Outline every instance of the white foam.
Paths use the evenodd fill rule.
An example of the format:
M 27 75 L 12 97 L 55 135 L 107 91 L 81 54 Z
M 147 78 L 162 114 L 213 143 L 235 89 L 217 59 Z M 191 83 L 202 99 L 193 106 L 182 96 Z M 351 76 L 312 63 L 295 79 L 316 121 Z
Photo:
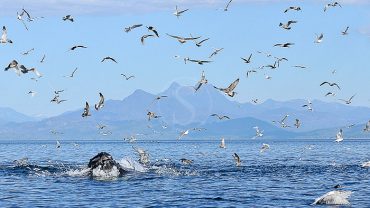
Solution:
M 370 161 L 368 161 L 363 163 L 362 162 L 361 167 L 365 168 L 369 168 L 370 166 Z
M 69 170 L 65 173 L 69 176 L 76 177 L 87 176 L 89 174 L 90 168 L 85 168 L 81 169 Z
M 100 168 L 94 168 L 92 171 L 92 176 L 101 179 L 106 179 L 117 178 L 120 174 L 119 168 L 118 168 L 115 166 L 113 166 L 113 168 L 109 170 L 104 170 Z
M 146 172 L 147 170 L 147 168 L 146 168 L 136 161 L 131 158 L 127 157 L 125 158 L 124 158 L 119 161 L 118 162 L 124 170 L 129 171 Z

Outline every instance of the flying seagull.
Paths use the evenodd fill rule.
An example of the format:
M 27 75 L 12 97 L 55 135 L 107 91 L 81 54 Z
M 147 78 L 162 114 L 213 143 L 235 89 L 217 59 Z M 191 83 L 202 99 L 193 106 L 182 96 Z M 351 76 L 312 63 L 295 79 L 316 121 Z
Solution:
M 288 43 L 290 42 L 286 43 L 279 43 L 274 45 L 274 47 L 278 46 L 279 47 L 288 48 L 293 45 L 295 44 L 293 43 Z
M 241 161 L 239 155 L 236 153 L 235 153 L 232 155 L 236 163 L 236 166 L 240 166 L 241 165 Z
M 290 30 L 291 28 L 291 26 L 290 25 L 294 23 L 297 23 L 297 21 L 291 20 L 286 23 L 285 24 L 281 23 L 279 25 L 280 27 L 286 30 Z
M 133 75 L 128 76 L 124 74 L 121 74 L 121 76 L 122 76 L 127 80 L 132 79 L 130 78 L 135 78 L 135 76 Z
M 40 63 L 43 63 L 45 59 L 46 56 L 45 53 L 40 61 Z
M 67 15 L 63 17 L 62 20 L 65 21 L 67 20 L 71 22 L 74 22 L 74 18 L 70 15 Z
M 181 14 L 189 10 L 190 9 L 178 10 L 178 6 L 176 4 L 175 12 L 173 13 L 178 19 L 181 15 Z
M 156 115 L 154 112 L 148 111 L 147 115 L 148 117 L 148 121 L 150 121 L 152 119 L 160 118 L 161 116 Z
M 258 71 L 254 70 L 248 70 L 246 74 L 247 78 L 248 78 L 251 73 L 256 73 Z
M 289 116 L 290 115 L 286 115 L 283 117 L 284 118 L 279 121 L 273 121 L 273 123 L 277 123 L 275 122 L 279 123 L 282 128 L 284 128 L 291 127 L 285 123 L 285 121 Z
M 245 58 L 241 57 L 241 59 L 245 62 L 243 63 L 247 63 L 247 64 L 251 62 L 252 53 L 251 53 L 248 58 Z
M 98 110 L 104 107 L 104 97 L 102 93 L 99 93 L 100 99 L 98 103 L 96 104 L 95 105 L 95 109 Z
M 332 2 L 334 3 L 329 3 L 324 6 L 324 12 L 326 12 L 329 7 L 337 7 L 335 6 L 343 7 L 337 2 Z
M 211 114 L 210 116 L 216 117 L 220 120 L 226 119 L 230 119 L 231 118 L 225 115 Z
M 150 37 L 154 37 L 154 35 L 150 34 L 145 34 L 147 35 L 143 35 L 140 39 L 143 46 L 144 44 L 144 42 L 146 38 Z
M 205 39 L 204 39 L 198 42 L 195 40 L 193 40 L 195 43 L 197 47 L 201 47 L 203 45 L 201 44 L 208 40 L 211 38 L 207 38 Z M 192 37 L 191 33 L 190 36 Z
M 321 83 L 320 86 L 325 85 L 323 84 L 328 84 L 330 86 L 335 86 L 340 90 L 341 89 L 338 84 L 334 82 L 332 83 L 325 81 Z
M 320 35 L 317 35 L 316 33 L 316 41 L 315 39 L 314 43 L 321 43 L 323 39 L 324 36 L 322 32 Z
M 130 26 L 126 28 L 125 29 L 126 34 L 127 33 L 136 28 L 143 26 L 142 24 L 136 24 L 131 26 Z
M 260 148 L 260 153 L 262 153 L 269 149 L 270 149 L 270 145 L 263 143 L 261 149 Z
M 178 140 L 185 136 L 189 134 L 189 129 L 183 131 L 181 131 L 179 137 L 177 138 Z
M 291 66 L 295 68 L 306 69 L 308 67 L 301 65 L 293 65 L 295 66 Z
M 370 130 L 370 119 L 366 124 L 364 129 L 362 130 L 365 132 L 369 132 Z
M 7 34 L 7 30 L 5 26 L 3 26 L 1 40 L 0 38 L 0 43 L 4 44 L 7 43 L 13 43 L 13 41 L 9 39 L 8 40 Z
M 224 11 L 228 11 L 228 8 L 230 4 L 232 1 L 233 0 L 229 0 L 225 8 L 224 7 Z
M 167 32 L 166 35 L 167 35 L 178 40 L 181 44 L 185 43 L 189 40 L 195 40 L 200 38 L 200 36 L 198 37 L 182 37 L 168 34 Z
M 149 163 L 149 153 L 143 149 L 141 148 L 132 147 L 136 152 L 139 156 L 140 157 L 139 162 L 139 163 L 144 164 L 144 165 Z
M 216 55 L 225 48 L 217 48 L 219 49 L 216 48 L 213 52 L 208 58 L 211 58 Z
M 224 137 L 223 139 L 222 137 L 221 142 L 219 146 L 221 148 L 226 148 L 225 141 Z
M 352 96 L 347 100 L 343 99 L 339 99 L 339 100 L 346 102 L 344 103 L 348 105 L 352 103 L 352 100 L 356 94 L 355 94 Z
M 335 96 L 337 94 L 330 92 L 329 92 L 325 94 L 325 98 L 326 97 L 330 95 L 331 96 Z
M 88 48 L 86 46 L 80 45 L 76 45 L 72 47 L 71 46 L 70 50 L 74 50 L 78 48 Z
M 344 35 L 348 35 L 349 26 L 348 25 L 344 31 L 341 31 L 341 34 Z
M 283 12 L 286 13 L 291 10 L 299 11 L 302 9 L 298 6 L 291 6 L 289 7 Z
M 295 119 L 295 124 L 293 125 L 297 127 L 295 128 L 299 128 L 301 125 L 301 123 L 299 119 Z
M 148 30 L 153 32 L 158 38 L 159 36 L 159 35 L 156 29 L 152 26 L 147 26 L 147 28 Z
M 343 131 L 341 128 L 338 133 L 336 135 L 336 140 L 334 141 L 339 142 L 343 141 Z
M 201 60 L 191 59 L 188 57 L 186 58 L 184 58 L 185 63 L 185 65 L 187 61 L 193 62 L 199 64 L 199 65 L 203 65 L 205 63 L 210 63 L 213 61 L 205 60 Z
M 85 105 L 84 112 L 83 110 L 82 117 L 92 116 L 91 115 L 89 111 L 90 109 L 88 102 L 86 102 Z
M 23 18 L 24 13 L 25 15 L 25 10 L 21 10 L 23 11 L 20 13 L 17 12 L 17 19 L 21 21 L 26 30 L 29 30 Z
M 76 72 L 78 68 L 76 67 L 70 75 L 64 76 L 65 77 L 69 78 L 73 78 L 75 73 Z
M 200 82 L 199 80 L 198 82 L 194 88 L 195 90 L 195 92 L 197 92 L 203 84 L 207 84 L 208 82 L 208 80 L 206 79 L 204 71 L 202 71 Z
M 100 61 L 103 62 L 106 60 L 110 60 L 116 63 L 118 62 L 113 58 L 109 56 L 105 57 Z
M 239 82 L 239 78 L 238 78 L 233 82 L 226 88 L 219 88 L 214 86 L 214 88 L 215 88 L 223 92 L 227 95 L 231 97 L 234 97 L 236 93 L 235 91 L 234 93 L 234 90 L 238 84 Z

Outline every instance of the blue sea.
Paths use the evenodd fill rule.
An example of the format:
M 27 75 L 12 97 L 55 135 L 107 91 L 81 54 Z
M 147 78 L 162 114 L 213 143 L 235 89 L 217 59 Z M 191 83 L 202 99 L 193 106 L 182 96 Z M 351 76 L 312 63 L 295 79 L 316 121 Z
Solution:
M 342 190 L 353 191 L 349 200 L 352 207 L 370 207 L 370 169 L 361 167 L 362 163 L 370 160 L 370 141 L 363 139 L 346 139 L 341 143 L 335 143 L 332 139 L 324 140 L 296 140 L 292 139 L 276 140 L 255 139 L 235 140 L 225 138 L 226 149 L 219 148 L 220 140 L 188 140 L 184 138 L 178 141 L 138 141 L 134 143 L 102 140 L 92 141 L 60 141 L 61 147 L 56 149 L 56 141 L 0 141 L 0 207 L 197 207 L 311 207 L 316 198 L 332 190 L 335 185 L 339 184 L 343 186 Z M 144 149 L 149 153 L 150 163 L 144 167 L 145 171 L 131 171 L 123 177 L 103 180 L 80 174 L 91 158 L 101 151 L 109 152 L 115 160 L 130 159 L 136 162 L 139 158 L 132 146 Z M 236 152 L 243 164 L 237 168 L 232 156 Z M 185 165 L 180 162 L 181 157 L 193 160 L 193 164 Z M 263 143 L 269 144 L 270 148 L 261 154 L 260 149 Z M 29 159 L 23 164 L 16 164 L 13 160 L 19 160 L 26 157 Z

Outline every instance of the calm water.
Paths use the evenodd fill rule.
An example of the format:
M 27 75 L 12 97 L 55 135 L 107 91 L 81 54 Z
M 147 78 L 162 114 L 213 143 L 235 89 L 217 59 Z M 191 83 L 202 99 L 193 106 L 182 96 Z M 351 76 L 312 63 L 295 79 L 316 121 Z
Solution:
M 353 191 L 350 201 L 354 207 L 370 207 L 370 169 L 362 168 L 361 163 L 370 160 L 370 140 L 346 140 L 338 145 L 332 141 L 296 141 L 292 140 L 278 141 L 254 140 L 234 141 L 226 140 L 227 149 L 218 149 L 219 141 L 184 141 L 168 141 L 128 143 L 121 141 L 77 141 L 78 148 L 72 142 L 61 141 L 62 146 L 59 150 L 55 148 L 55 141 L 0 141 L 0 207 L 33 207 L 37 206 L 58 207 L 70 207 L 79 205 L 86 207 L 276 207 L 310 207 L 314 199 L 331 190 L 337 184 L 343 185 L 345 190 Z M 114 180 L 98 180 L 85 176 L 71 174 L 71 172 L 77 172 L 86 166 L 90 158 L 101 151 L 109 152 L 116 161 L 126 157 L 138 160 L 137 156 L 132 148 L 133 145 L 148 150 L 151 161 L 146 172 L 131 171 L 124 177 Z M 13 161 L 25 157 L 29 157 L 28 166 L 15 166 Z M 236 167 L 232 157 L 234 152 L 238 153 L 242 161 L 242 167 Z M 194 163 L 190 165 L 184 165 L 178 160 L 182 158 L 193 159 Z M 269 143 L 270 149 L 263 153 L 259 151 L 263 143 Z

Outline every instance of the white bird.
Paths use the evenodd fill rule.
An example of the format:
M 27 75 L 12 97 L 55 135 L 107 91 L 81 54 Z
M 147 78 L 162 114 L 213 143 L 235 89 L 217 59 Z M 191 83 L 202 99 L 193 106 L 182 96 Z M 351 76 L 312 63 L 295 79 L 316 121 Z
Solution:
M 324 37 L 323 33 L 322 33 L 319 35 L 316 34 L 316 41 L 315 39 L 314 43 L 321 43 L 323 41 L 323 37 Z
M 200 38 L 200 36 L 198 37 L 183 37 L 167 34 L 169 33 L 166 33 L 167 35 L 178 40 L 181 44 L 185 43 L 189 40 L 195 40 Z
M 269 149 L 270 147 L 270 145 L 263 143 L 261 149 L 260 148 L 260 153 L 262 153 Z
M 233 82 L 226 88 L 219 88 L 214 86 L 214 88 L 215 88 L 223 92 L 227 95 L 231 97 L 234 97 L 236 93 L 235 91 L 234 93 L 234 90 L 238 84 L 239 82 L 239 78 L 238 78 Z
M 180 136 L 177 138 L 178 140 L 182 138 L 184 136 L 188 135 L 189 133 L 189 129 L 185 130 L 180 132 Z
M 74 22 L 74 18 L 70 15 L 67 15 L 63 17 L 62 20 L 65 21 L 67 20 L 71 22 Z
M 57 139 L 56 144 L 56 148 L 60 148 L 61 146 L 61 144 Z
M 88 102 L 87 103 L 86 101 L 84 110 L 81 116 L 84 117 L 91 116 L 90 112 L 90 108 Z
M 178 19 L 181 15 L 182 14 L 190 9 L 178 10 L 178 6 L 176 4 L 175 12 L 173 13 Z
M 73 78 L 75 73 L 78 69 L 77 66 L 70 75 L 67 75 L 63 77 L 69 78 Z
M 256 133 L 254 137 L 253 138 L 253 139 L 259 137 L 263 137 L 263 130 L 260 130 L 258 126 L 254 126 L 256 127 L 252 127 L 255 129 Z
M 13 43 L 12 40 L 8 39 L 7 34 L 7 30 L 5 26 L 3 26 L 1 40 L 0 38 L 0 43 L 4 44 L 7 43 Z
M 206 79 L 204 71 L 202 71 L 201 78 L 198 82 L 194 88 L 195 90 L 195 92 L 197 92 L 203 84 L 207 84 L 208 82 L 208 80 Z
M 286 13 L 291 10 L 299 11 L 302 9 L 298 6 L 291 6 L 289 7 L 283 12 Z
M 337 190 L 335 191 L 331 191 L 315 199 L 314 203 L 312 204 L 317 205 L 323 205 L 321 204 L 330 205 L 349 205 L 350 203 L 348 200 L 352 193 L 351 191 L 345 191 Z
M 286 30 L 290 30 L 291 28 L 291 26 L 289 25 L 296 23 L 297 23 L 297 21 L 291 20 L 288 21 L 288 22 L 284 24 L 282 23 L 279 24 L 280 27 Z
M 136 147 L 132 147 L 136 152 L 139 156 L 140 157 L 139 161 L 141 164 L 145 164 L 144 165 L 149 163 L 149 155 L 144 149 Z
M 225 141 L 224 137 L 223 139 L 222 137 L 221 142 L 219 146 L 221 148 L 226 148 Z
M 362 162 L 361 167 L 365 168 L 369 168 L 370 166 L 370 161 L 368 161 L 363 163 Z
M 131 26 L 130 26 L 126 28 L 125 29 L 126 34 L 127 33 L 136 28 L 143 26 L 142 24 L 136 24 Z
M 348 25 L 344 31 L 341 31 L 341 34 L 344 35 L 348 35 L 349 26 Z
M 370 119 L 366 124 L 364 129 L 363 130 L 363 131 L 368 132 L 370 131 Z
M 285 115 L 282 120 L 278 121 L 273 121 L 273 123 L 277 123 L 275 122 L 279 123 L 282 128 L 284 128 L 291 127 L 285 123 L 285 121 L 289 116 L 290 115 Z
M 236 166 L 240 166 L 241 165 L 241 161 L 239 155 L 236 153 L 235 153 L 232 155 L 236 163 Z
M 104 107 L 104 99 L 105 101 L 103 94 L 101 93 L 99 93 L 100 99 L 98 103 L 96 104 L 95 105 L 95 109 L 98 110 Z
M 329 3 L 324 6 L 324 12 L 326 12 L 329 7 L 337 7 L 335 6 L 343 7 L 337 2 L 332 2 L 334 3 Z
M 334 141 L 339 142 L 343 141 L 343 131 L 341 128 L 338 133 L 336 135 L 336 140 Z
M 226 119 L 230 119 L 230 117 L 225 115 L 211 114 L 210 116 L 216 117 L 220 120 Z
M 343 99 L 339 99 L 339 100 L 346 102 L 344 103 L 348 105 L 352 103 L 352 100 L 356 94 L 352 96 L 347 100 Z
M 216 48 L 213 52 L 208 58 L 211 58 L 216 55 L 225 48 Z
M 33 97 L 38 93 L 35 91 L 29 91 L 28 94 L 29 94 Z

